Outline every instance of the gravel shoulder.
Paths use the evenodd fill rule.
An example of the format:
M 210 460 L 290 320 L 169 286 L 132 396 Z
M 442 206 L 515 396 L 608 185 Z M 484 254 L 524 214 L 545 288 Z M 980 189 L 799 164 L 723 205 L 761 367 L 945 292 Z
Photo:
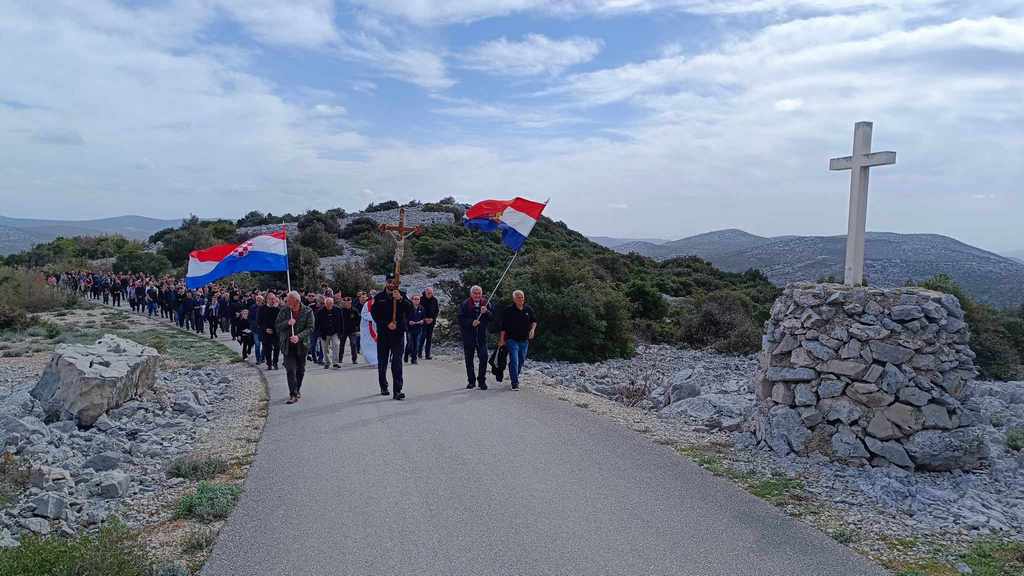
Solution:
M 132 528 L 142 529 L 147 546 L 159 561 L 175 563 L 182 570 L 198 571 L 224 521 L 205 523 L 174 518 L 179 498 L 195 491 L 198 480 L 168 477 L 167 468 L 177 459 L 185 457 L 216 458 L 226 462 L 228 467 L 214 478 L 213 482 L 242 484 L 252 462 L 267 414 L 266 382 L 257 368 L 239 361 L 237 349 L 229 339 L 210 340 L 178 329 L 165 320 L 151 319 L 127 311 L 87 304 L 80 309 L 43 314 L 52 338 L 40 331 L 19 335 L 18 353 L 0 359 L 0 404 L 7 415 L 42 424 L 39 409 L 28 394 L 45 367 L 54 346 L 59 342 L 88 343 L 109 332 L 156 348 L 162 353 L 154 389 L 109 412 L 103 423 L 89 430 L 74 430 L 56 422 L 25 438 L 6 436 L 7 450 L 33 465 L 68 471 L 68 481 L 35 485 L 0 514 L 0 536 L 17 537 L 30 532 L 72 534 L 94 529 L 99 523 L 116 516 Z M 113 455 L 112 471 L 127 476 L 126 489 L 115 497 L 95 492 L 92 487 L 107 473 L 94 470 L 97 455 Z M 32 499 L 44 493 L 54 495 L 67 503 L 67 512 L 52 519 L 37 517 Z M 183 411 L 179 401 L 183 392 L 195 403 Z

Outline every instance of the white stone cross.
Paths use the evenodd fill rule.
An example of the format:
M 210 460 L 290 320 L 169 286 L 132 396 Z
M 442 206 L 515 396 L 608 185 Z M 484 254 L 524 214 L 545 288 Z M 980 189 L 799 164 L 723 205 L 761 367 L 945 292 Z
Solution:
M 855 124 L 853 156 L 830 159 L 830 170 L 851 170 L 851 181 L 845 268 L 845 285 L 855 286 L 863 284 L 864 258 L 869 171 L 870 167 L 895 164 L 897 153 L 889 151 L 871 153 L 872 123 L 862 121 Z

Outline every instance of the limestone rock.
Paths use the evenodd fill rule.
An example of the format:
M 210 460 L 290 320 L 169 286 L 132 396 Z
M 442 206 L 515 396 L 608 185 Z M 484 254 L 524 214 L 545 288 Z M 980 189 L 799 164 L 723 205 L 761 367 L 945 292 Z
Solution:
M 818 387 L 818 393 L 821 398 L 834 398 L 842 395 L 846 385 L 844 382 L 834 379 L 822 379 Z
M 876 385 L 863 382 L 856 382 L 847 388 L 845 394 L 855 401 L 868 407 L 873 408 L 879 408 L 887 406 L 893 402 L 894 398 L 893 396 L 882 391 Z
M 771 397 L 774 402 L 784 405 L 793 405 L 795 400 L 795 395 L 791 386 L 781 382 L 775 384 L 773 387 Z
M 901 403 L 895 403 L 884 410 L 885 417 L 897 427 L 905 433 L 909 434 L 922 429 L 924 420 L 923 416 L 920 409 Z
M 916 387 L 906 387 L 899 390 L 898 397 L 900 401 L 914 406 L 923 407 L 928 403 L 932 396 L 928 393 Z
M 805 382 L 814 380 L 818 376 L 814 369 L 806 368 L 770 367 L 767 372 L 768 379 L 773 382 Z
M 49 493 L 44 493 L 31 501 L 33 508 L 33 514 L 36 516 L 51 519 L 56 519 L 61 518 L 67 506 L 67 501 L 64 497 L 57 494 Z
M 868 449 L 873 453 L 883 457 L 890 462 L 898 466 L 911 469 L 914 465 L 906 451 L 900 443 L 893 441 L 881 441 L 870 436 L 866 436 L 864 441 Z
M 107 451 L 95 455 L 86 460 L 82 465 L 82 468 L 90 468 L 98 472 L 102 472 L 115 469 L 120 465 L 124 458 L 121 453 L 112 451 Z
M 670 381 L 669 394 L 669 402 L 671 403 L 698 396 L 702 393 L 699 383 L 693 379 L 694 371 L 691 369 L 684 369 L 675 373 Z
M 850 424 L 860 419 L 863 414 L 863 410 L 847 397 L 841 397 L 834 400 L 823 401 L 819 404 L 819 408 L 826 407 L 825 413 L 827 421 L 839 421 L 845 424 Z
M 786 406 L 775 406 L 769 412 L 767 420 L 769 429 L 766 435 L 766 442 L 777 452 L 784 455 L 791 452 L 802 453 L 805 449 L 808 441 L 811 437 L 811 432 L 805 426 L 798 412 Z
M 816 406 L 818 399 L 812 386 L 807 383 L 799 383 L 794 388 L 794 403 L 798 406 Z
M 867 371 L 868 365 L 860 362 L 849 360 L 833 360 L 820 365 L 818 369 L 822 372 L 853 378 L 858 378 Z
M 119 498 L 126 495 L 129 487 L 129 478 L 127 474 L 119 471 L 111 471 L 103 473 L 100 477 L 100 493 L 105 498 Z
M 48 418 L 59 420 L 76 420 L 80 426 L 90 427 L 108 410 L 119 406 L 142 391 L 152 387 L 159 358 L 157 350 L 111 335 L 106 335 L 93 345 L 79 345 L 59 344 L 31 395 L 42 403 Z
M 938 429 L 949 430 L 954 428 L 952 421 L 949 416 L 947 409 L 943 406 L 936 404 L 927 404 L 921 408 L 924 420 L 923 426 L 927 429 Z
M 914 351 L 902 347 L 889 344 L 879 341 L 872 341 L 869 346 L 875 361 L 896 364 L 902 364 L 910 360 L 914 355 Z
M 840 431 L 833 435 L 831 440 L 832 446 L 832 452 L 835 457 L 845 460 L 862 459 L 868 459 L 870 455 L 858 437 L 847 427 L 841 427 Z
M 989 455 L 990 448 L 985 439 L 983 430 L 975 427 L 947 431 L 925 430 L 915 434 L 903 445 L 918 468 L 934 471 L 942 471 L 977 468 Z
M 877 412 L 872 418 L 866 430 L 869 435 L 882 440 L 889 440 L 899 438 L 903 435 L 885 415 L 884 412 Z
M 679 416 L 687 418 L 709 428 L 733 431 L 739 429 L 743 422 L 747 420 L 753 407 L 753 402 L 744 397 L 733 394 L 707 394 L 674 402 L 658 414 L 662 417 Z

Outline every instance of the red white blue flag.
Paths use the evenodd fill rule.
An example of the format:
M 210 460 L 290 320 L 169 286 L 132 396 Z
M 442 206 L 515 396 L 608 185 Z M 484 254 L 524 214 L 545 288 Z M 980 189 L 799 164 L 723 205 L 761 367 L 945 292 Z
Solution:
M 503 243 L 514 251 L 518 251 L 522 247 L 547 204 L 532 201 L 519 197 L 512 200 L 485 200 L 474 205 L 466 211 L 463 222 L 465 226 L 485 232 L 501 231 Z
M 237 273 L 259 271 L 265 272 L 288 271 L 288 261 L 286 233 L 284 229 L 272 233 L 257 236 L 239 244 L 224 244 L 190 252 L 186 281 L 187 288 L 191 290 L 202 287 L 219 279 Z

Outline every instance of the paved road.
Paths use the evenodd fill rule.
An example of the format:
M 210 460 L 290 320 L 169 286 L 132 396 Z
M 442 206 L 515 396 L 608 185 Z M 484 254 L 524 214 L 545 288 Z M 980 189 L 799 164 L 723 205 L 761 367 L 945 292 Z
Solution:
M 288 407 L 283 371 L 267 373 L 272 385 L 270 415 L 239 506 L 224 529 L 202 574 L 213 576 L 344 575 L 704 575 L 855 576 L 886 574 L 835 542 L 633 432 L 593 414 L 530 389 L 515 393 L 502 386 L 486 391 L 464 390 L 461 365 L 436 360 L 407 369 L 407 400 L 401 403 L 378 395 L 375 370 L 350 366 L 330 372 L 310 363 L 302 402 Z

